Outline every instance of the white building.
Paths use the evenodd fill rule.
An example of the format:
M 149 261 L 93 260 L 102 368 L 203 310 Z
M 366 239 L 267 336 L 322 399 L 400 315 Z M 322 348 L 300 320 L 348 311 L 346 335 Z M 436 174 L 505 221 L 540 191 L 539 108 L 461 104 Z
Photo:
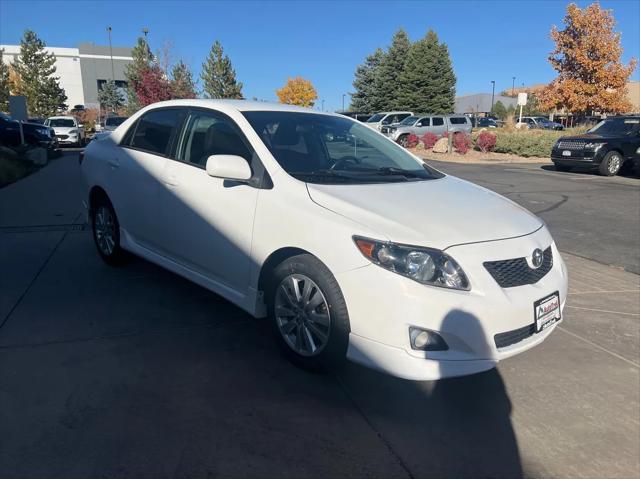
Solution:
M 108 46 L 99 46 L 88 43 L 81 43 L 78 48 L 46 47 L 46 51 L 55 55 L 56 59 L 56 71 L 55 76 L 59 77 L 60 86 L 64 89 L 67 96 L 67 105 L 71 108 L 77 105 L 83 105 L 88 108 L 98 107 L 98 92 L 102 84 L 113 77 L 117 86 L 121 88 L 126 87 L 124 72 L 126 65 L 133 61 L 130 48 L 113 47 L 112 51 L 113 57 Z M 4 63 L 12 63 L 20 54 L 20 45 L 0 45 L 0 49 L 4 49 L 3 58 Z

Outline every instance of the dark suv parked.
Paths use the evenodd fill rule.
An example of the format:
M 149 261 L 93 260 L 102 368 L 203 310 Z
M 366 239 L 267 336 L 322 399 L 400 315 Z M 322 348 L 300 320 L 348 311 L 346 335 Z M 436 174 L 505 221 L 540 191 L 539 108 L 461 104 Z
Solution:
M 552 149 L 551 158 L 558 171 L 569 171 L 573 166 L 589 167 L 597 170 L 601 175 L 610 176 L 616 175 L 623 168 L 630 170 L 640 162 L 640 116 L 621 116 L 607 118 L 599 123 L 585 134 L 560 138 Z

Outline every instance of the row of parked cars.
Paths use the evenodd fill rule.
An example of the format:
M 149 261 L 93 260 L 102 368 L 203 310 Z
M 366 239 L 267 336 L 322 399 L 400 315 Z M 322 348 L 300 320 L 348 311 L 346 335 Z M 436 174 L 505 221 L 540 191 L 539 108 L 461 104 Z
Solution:
M 36 147 L 43 147 L 50 150 L 56 149 L 62 145 L 78 147 L 84 146 L 90 139 L 85 127 L 77 117 L 70 115 L 53 116 L 48 118 L 31 117 L 25 122 L 19 122 L 4 113 L 0 113 L 0 143 L 6 146 L 16 147 L 23 143 Z M 97 123 L 93 129 L 97 134 L 107 134 L 114 130 L 127 119 L 127 117 L 115 116 L 110 116 Z M 20 132 L 22 123 L 22 135 Z

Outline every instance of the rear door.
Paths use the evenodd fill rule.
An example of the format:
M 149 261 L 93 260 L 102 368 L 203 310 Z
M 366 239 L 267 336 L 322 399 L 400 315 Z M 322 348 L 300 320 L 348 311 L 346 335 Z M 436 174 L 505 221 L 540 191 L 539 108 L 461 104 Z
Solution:
M 119 147 L 112 148 L 105 159 L 107 163 L 109 177 L 107 191 L 113 203 L 122 228 L 139 244 L 150 249 L 157 250 L 160 217 L 159 200 L 161 191 L 164 187 L 163 179 L 168 157 L 172 154 L 176 136 L 184 116 L 184 110 L 180 108 L 162 108 L 149 111 L 139 118 L 124 137 Z
M 431 117 L 431 124 L 430 131 L 439 136 L 441 136 L 447 132 L 447 128 L 444 117 L 440 116 Z

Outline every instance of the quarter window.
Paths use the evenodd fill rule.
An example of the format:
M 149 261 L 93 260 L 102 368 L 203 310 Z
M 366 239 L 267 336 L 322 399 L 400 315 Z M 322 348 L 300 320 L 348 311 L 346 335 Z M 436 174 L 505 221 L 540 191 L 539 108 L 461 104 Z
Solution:
M 464 117 L 451 117 L 449 120 L 451 124 L 461 125 L 462 124 L 466 124 L 466 118 Z
M 223 116 L 208 112 L 194 112 L 190 116 L 185 133 L 182 140 L 182 160 L 188 163 L 204 167 L 209 156 L 221 154 L 242 156 L 251 164 L 252 153 L 245 143 L 235 124 L 229 119 Z
M 131 143 L 131 147 L 166 156 L 169 152 L 170 143 L 172 136 L 176 131 L 180 123 L 182 116 L 182 111 L 178 109 L 161 109 L 148 112 L 139 119 Z
M 433 117 L 432 120 L 432 126 L 443 126 L 444 124 L 444 119 L 441 117 Z

